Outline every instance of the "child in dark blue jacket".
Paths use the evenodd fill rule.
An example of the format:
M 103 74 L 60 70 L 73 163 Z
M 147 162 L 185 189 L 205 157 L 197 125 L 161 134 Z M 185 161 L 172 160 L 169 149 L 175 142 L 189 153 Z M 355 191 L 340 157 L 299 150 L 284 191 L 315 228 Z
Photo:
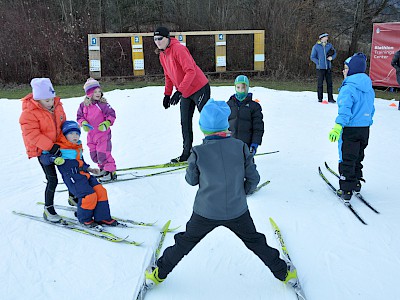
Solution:
M 78 123 L 71 121 L 66 121 L 62 126 L 62 133 L 58 138 L 57 143 L 60 147 L 61 152 L 61 156 L 57 157 L 49 153 L 43 153 L 40 157 L 41 162 L 46 165 L 52 164 L 56 164 L 69 191 L 78 198 L 78 202 L 77 217 L 79 222 L 89 227 L 97 226 L 97 224 L 102 224 L 110 226 L 117 226 L 118 222 L 111 217 L 110 212 L 107 193 L 106 189 L 98 182 L 96 178 L 89 173 L 99 174 L 100 170 L 91 168 L 84 162 L 82 154 L 82 142 L 79 140 L 81 132 Z
M 344 80 L 339 90 L 338 101 L 338 114 L 334 128 L 329 132 L 329 140 L 332 142 L 339 141 L 339 157 L 340 189 L 337 194 L 348 204 L 352 196 L 353 192 L 360 192 L 361 186 L 361 181 L 364 181 L 362 172 L 364 155 L 364 151 L 368 144 L 370 127 L 373 122 L 373 116 L 375 111 L 374 104 L 375 95 L 370 77 L 365 73 L 366 69 L 366 56 L 362 53 L 357 53 L 344 61 L 344 68 L 343 72 Z

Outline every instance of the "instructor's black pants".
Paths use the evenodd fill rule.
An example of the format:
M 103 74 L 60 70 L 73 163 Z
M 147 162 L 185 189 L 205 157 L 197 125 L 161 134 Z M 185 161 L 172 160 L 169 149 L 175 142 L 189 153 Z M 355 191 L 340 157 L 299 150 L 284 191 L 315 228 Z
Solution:
M 257 232 L 249 211 L 239 217 L 231 220 L 214 220 L 205 218 L 193 212 L 192 216 L 186 225 L 186 232 L 181 232 L 175 235 L 175 244 L 167 248 L 159 259 L 157 263 L 160 278 L 166 278 L 167 276 L 185 255 L 186 255 L 209 233 L 214 229 L 220 226 L 224 226 L 232 231 L 242 240 L 246 247 L 259 257 L 263 262 L 271 271 L 276 278 L 282 281 L 286 278 L 287 266 L 285 262 L 279 258 L 279 251 L 269 246 L 264 235 Z
M 183 152 L 189 156 L 190 151 L 192 147 L 193 139 L 193 128 L 192 121 L 195 108 L 197 106 L 199 113 L 210 98 L 210 86 L 208 83 L 198 91 L 193 94 L 187 98 L 181 98 L 180 103 L 181 123 L 183 142 Z
M 327 85 L 328 101 L 330 100 L 334 100 L 333 97 L 333 93 L 332 74 L 331 69 L 317 69 L 317 75 L 318 79 L 317 88 L 318 100 L 323 100 L 323 84 L 325 78 Z

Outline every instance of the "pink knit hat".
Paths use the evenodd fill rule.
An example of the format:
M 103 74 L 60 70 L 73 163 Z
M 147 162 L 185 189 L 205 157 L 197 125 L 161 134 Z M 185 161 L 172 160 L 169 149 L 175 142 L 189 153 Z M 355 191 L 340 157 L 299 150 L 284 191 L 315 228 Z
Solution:
M 99 82 L 96 80 L 92 78 L 88 78 L 86 82 L 83 87 L 84 91 L 85 89 L 85 94 L 89 97 L 91 97 L 93 94 L 95 89 L 97 88 L 101 88 Z

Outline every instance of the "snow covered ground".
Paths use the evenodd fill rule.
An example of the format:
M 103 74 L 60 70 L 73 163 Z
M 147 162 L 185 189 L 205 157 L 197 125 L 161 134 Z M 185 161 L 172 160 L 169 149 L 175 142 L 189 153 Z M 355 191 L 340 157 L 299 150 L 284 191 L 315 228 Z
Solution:
M 332 127 L 337 113 L 337 106 L 317 103 L 315 92 L 287 92 L 255 87 L 250 89 L 263 107 L 265 126 L 263 145 L 259 147 L 259 152 L 279 150 L 279 153 L 257 157 L 256 161 L 262 180 L 272 180 L 269 185 L 248 199 L 250 211 L 258 230 L 265 234 L 270 245 L 278 246 L 267 218 L 272 217 L 280 227 L 308 300 L 350 300 L 400 299 L 396 288 L 400 266 L 399 176 L 400 164 L 400 112 L 387 101 L 376 99 L 376 112 L 364 163 L 364 176 L 367 181 L 362 190 L 364 197 L 382 213 L 378 216 L 358 200 L 353 198 L 352 204 L 369 225 L 362 225 L 334 196 L 319 176 L 317 168 L 326 162 L 337 170 L 337 143 L 328 142 L 328 133 Z M 18 121 L 22 106 L 19 100 L 0 99 L 2 118 L 0 132 L 3 142 L 0 152 L 2 167 L 0 178 L 0 228 L 1 232 L 0 263 L 0 299 L 133 299 L 160 228 L 169 219 L 173 220 L 171 226 L 184 226 L 191 214 L 193 201 L 197 188 L 186 184 L 183 170 L 172 174 L 106 185 L 113 215 L 147 222 L 158 221 L 154 228 L 112 229 L 115 233 L 144 243 L 139 247 L 111 243 L 13 215 L 13 209 L 41 216 L 43 208 L 35 203 L 44 200 L 44 176 L 36 159 L 27 160 Z M 147 294 L 147 300 L 168 299 L 296 299 L 294 292 L 275 279 L 270 272 L 254 254 L 248 250 L 234 234 L 223 228 L 218 228 L 210 234 L 177 266 L 164 283 Z M 119 168 L 167 162 L 181 153 L 181 136 L 178 106 L 165 110 L 162 105 L 163 87 L 147 87 L 133 90 L 115 90 L 105 95 L 117 113 L 117 121 L 112 128 L 113 154 Z M 83 97 L 62 99 L 68 119 L 75 119 L 77 108 Z M 234 91 L 232 87 L 211 87 L 213 99 L 227 100 Z M 194 117 L 195 144 L 201 143 L 202 135 L 198 127 L 198 111 Z M 67 193 L 56 193 L 55 203 L 67 205 Z M 163 247 L 174 244 L 173 234 L 168 234 Z M 327 177 L 337 186 L 335 178 L 325 170 Z M 86 149 L 86 133 L 82 133 L 82 139 Z M 90 158 L 86 150 L 85 159 L 90 163 Z M 57 211 L 66 215 L 73 216 L 70 212 Z

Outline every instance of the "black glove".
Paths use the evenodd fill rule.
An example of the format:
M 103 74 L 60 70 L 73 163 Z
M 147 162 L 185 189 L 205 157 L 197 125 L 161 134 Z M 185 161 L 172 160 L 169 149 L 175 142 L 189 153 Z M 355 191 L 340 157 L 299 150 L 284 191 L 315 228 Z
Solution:
M 52 148 L 50 149 L 49 153 L 57 157 L 61 156 L 60 146 L 57 144 L 53 144 Z
M 333 56 L 335 52 L 332 48 L 327 52 L 326 56 L 328 59 L 329 56 Z
M 178 91 L 176 91 L 173 95 L 170 101 L 171 106 L 172 105 L 175 105 L 179 103 L 180 99 L 181 99 L 182 93 Z
M 163 105 L 165 109 L 168 109 L 170 106 L 170 96 L 166 95 L 165 94 L 163 101 Z

